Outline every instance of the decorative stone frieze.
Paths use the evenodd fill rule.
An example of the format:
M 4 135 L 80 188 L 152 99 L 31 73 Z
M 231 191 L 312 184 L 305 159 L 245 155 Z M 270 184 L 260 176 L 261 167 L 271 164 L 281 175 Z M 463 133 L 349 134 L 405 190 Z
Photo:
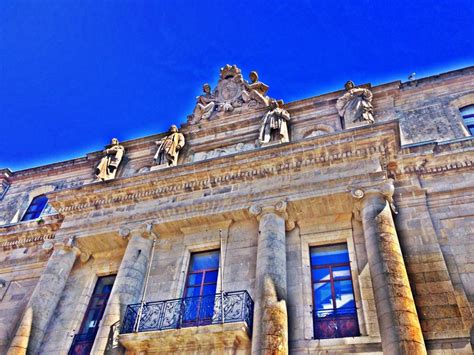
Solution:
M 104 208 L 111 205 L 132 203 L 157 198 L 206 189 L 212 187 L 227 186 L 252 180 L 266 179 L 270 176 L 276 176 L 324 165 L 329 163 L 333 164 L 368 158 L 374 156 L 391 154 L 393 150 L 392 143 L 388 141 L 370 146 L 356 147 L 352 145 L 341 151 L 333 152 L 323 147 L 314 150 L 314 145 L 307 142 L 302 143 L 301 149 L 294 149 L 292 159 L 285 159 L 283 163 L 277 159 L 262 166 L 255 166 L 247 161 L 236 170 L 224 172 L 220 170 L 213 172 L 207 172 L 201 176 L 193 171 L 193 175 L 176 177 L 169 179 L 163 173 L 163 180 L 153 184 L 146 183 L 142 186 L 135 186 L 132 191 L 123 192 L 115 190 L 113 196 L 107 196 L 102 193 L 94 193 L 95 199 L 88 198 L 83 201 L 79 198 L 72 199 L 70 194 L 64 194 L 60 191 L 54 194 L 61 197 L 60 201 L 55 201 L 53 194 L 51 202 L 59 213 L 68 214 L 90 209 Z M 263 152 L 253 154 L 252 160 L 258 158 Z M 133 178 L 145 179 L 142 175 Z M 79 189 L 89 189 L 90 186 Z M 69 198 L 68 203 L 64 203 Z

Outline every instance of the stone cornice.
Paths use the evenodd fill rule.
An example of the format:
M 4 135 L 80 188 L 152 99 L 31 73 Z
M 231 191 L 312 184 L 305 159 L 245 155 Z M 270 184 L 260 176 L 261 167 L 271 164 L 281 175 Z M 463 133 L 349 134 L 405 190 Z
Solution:
M 209 189 L 214 191 L 234 185 L 267 178 L 271 176 L 285 175 L 292 172 L 310 171 L 318 167 L 331 166 L 339 163 L 385 157 L 389 155 L 395 156 L 398 146 L 398 122 L 392 121 L 382 124 L 374 125 L 321 137 L 284 144 L 195 163 L 184 164 L 180 166 L 103 183 L 95 183 L 76 188 L 53 192 L 48 194 L 51 203 L 59 213 L 67 215 L 80 211 L 101 209 L 108 206 L 133 203 Z

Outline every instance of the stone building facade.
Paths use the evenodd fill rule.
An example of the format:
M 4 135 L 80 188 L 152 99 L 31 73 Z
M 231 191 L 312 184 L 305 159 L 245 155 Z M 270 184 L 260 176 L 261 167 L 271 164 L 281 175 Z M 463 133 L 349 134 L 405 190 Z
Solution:
M 0 170 L 0 354 L 152 354 L 175 353 L 212 354 L 307 354 L 312 353 L 471 354 L 473 347 L 474 275 L 474 142 L 471 135 L 474 98 L 474 66 L 404 83 L 398 81 L 376 86 L 346 84 L 346 89 L 285 104 L 266 95 L 268 88 L 253 72 L 249 81 L 243 79 L 238 67 L 229 65 L 221 69 L 217 90 L 206 86 L 187 122 L 170 132 L 119 143 L 80 158 L 19 171 Z M 163 165 L 153 161 L 158 148 Z

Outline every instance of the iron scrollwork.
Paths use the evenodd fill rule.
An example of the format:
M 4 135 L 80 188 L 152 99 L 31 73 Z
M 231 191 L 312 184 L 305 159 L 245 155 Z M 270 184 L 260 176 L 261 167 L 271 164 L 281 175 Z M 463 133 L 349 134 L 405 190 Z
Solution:
M 128 306 L 122 323 L 121 334 L 131 333 L 135 331 L 139 332 L 150 331 L 155 331 L 213 324 L 240 322 L 245 322 L 250 332 L 252 328 L 253 311 L 254 303 L 247 291 L 234 291 L 196 297 L 192 297 L 144 303 L 142 307 L 140 320 L 138 321 L 137 317 L 140 312 L 141 304 L 133 304 Z

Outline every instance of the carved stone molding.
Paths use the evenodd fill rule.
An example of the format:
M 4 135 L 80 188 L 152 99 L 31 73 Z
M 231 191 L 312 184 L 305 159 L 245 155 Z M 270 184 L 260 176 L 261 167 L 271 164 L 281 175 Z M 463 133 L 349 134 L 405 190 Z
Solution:
M 284 219 L 286 220 L 288 219 L 288 215 L 286 210 L 287 206 L 287 202 L 282 200 L 273 205 L 261 205 L 257 204 L 250 206 L 248 210 L 251 215 L 256 217 L 258 221 L 264 214 L 269 213 L 273 213 L 278 215 Z
M 296 223 L 295 219 L 290 217 L 287 210 L 287 201 L 282 200 L 273 205 L 263 205 L 255 204 L 249 207 L 248 210 L 251 215 L 256 217 L 258 222 L 264 214 L 269 213 L 273 213 L 282 217 L 285 221 L 285 231 L 291 231 L 296 227 Z
M 153 229 L 153 222 L 148 222 L 139 225 L 131 227 L 127 226 L 122 226 L 119 230 L 119 235 L 124 239 L 129 239 L 133 236 L 139 236 L 145 238 L 145 239 L 156 240 L 158 239 L 158 234 Z
M 382 197 L 388 202 L 393 213 L 397 214 L 398 213 L 393 199 L 394 189 L 393 179 L 388 179 L 380 183 L 364 187 L 350 186 L 348 188 L 354 201 L 354 215 L 357 220 L 361 220 L 361 211 L 364 207 L 368 200 L 368 197 L 371 196 L 377 195 Z
M 70 237 L 61 241 L 54 243 L 54 250 L 62 250 L 66 252 L 72 252 L 76 254 L 76 256 L 81 256 L 81 261 L 85 262 L 90 258 L 86 256 L 87 255 L 91 256 L 89 254 L 85 252 L 86 255 L 82 257 L 82 252 L 77 245 L 76 238 L 75 236 L 70 236 Z M 87 258 L 84 260 L 82 259 Z

